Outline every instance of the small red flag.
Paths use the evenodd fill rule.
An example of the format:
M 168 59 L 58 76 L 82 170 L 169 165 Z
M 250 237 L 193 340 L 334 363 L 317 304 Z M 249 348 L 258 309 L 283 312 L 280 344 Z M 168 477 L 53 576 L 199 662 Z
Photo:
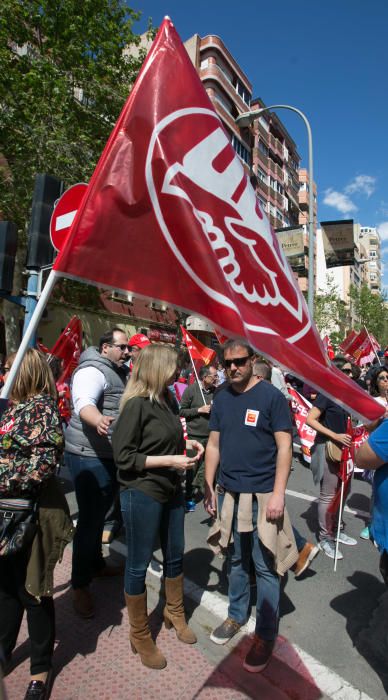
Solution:
M 330 338 L 327 334 L 323 339 L 323 343 L 326 350 L 327 356 L 330 358 L 328 359 L 332 359 L 336 356 L 335 355 L 332 343 Z
M 49 354 L 63 359 L 63 366 L 62 373 L 57 383 L 64 383 L 70 378 L 72 373 L 79 363 L 82 345 L 82 325 L 81 320 L 74 315 L 68 324 L 61 334 Z
M 352 438 L 352 443 L 350 447 L 344 446 L 342 447 L 341 460 L 339 465 L 338 478 L 339 478 L 337 490 L 328 508 L 328 513 L 335 514 L 339 510 L 342 485 L 342 481 L 344 485 L 343 503 L 345 503 L 354 470 L 354 455 L 353 432 L 351 418 L 348 416 L 346 433 Z
M 199 315 L 231 337 L 244 338 L 259 352 L 321 390 L 337 402 L 370 419 L 379 417 L 384 409 L 342 373 L 330 365 L 317 330 L 311 321 L 306 304 L 272 227 L 263 210 L 228 136 L 170 19 L 165 18 L 92 177 L 65 244 L 54 264 L 55 273 L 170 304 L 186 312 Z
M 228 336 L 224 335 L 218 331 L 215 327 L 214 329 L 214 333 L 220 345 L 223 345 L 229 339 Z
M 192 360 L 197 360 L 202 361 L 205 365 L 209 365 L 215 360 L 217 356 L 215 351 L 205 346 L 188 331 L 183 327 L 181 325 L 182 338 L 188 350 Z

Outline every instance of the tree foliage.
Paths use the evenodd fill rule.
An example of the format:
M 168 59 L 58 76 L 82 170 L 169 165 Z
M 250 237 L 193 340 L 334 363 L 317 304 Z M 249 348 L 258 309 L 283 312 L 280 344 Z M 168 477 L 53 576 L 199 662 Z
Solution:
M 68 186 L 77 182 L 88 181 L 133 84 L 145 54 L 140 45 L 140 37 L 134 33 L 133 27 L 140 15 L 128 7 L 124 0 L 6 0 L 1 0 L 0 7 L 0 217 L 18 224 L 20 247 L 17 258 L 15 292 L 19 294 L 21 277 L 25 259 L 23 251 L 26 228 L 29 220 L 35 173 L 45 172 L 60 178 Z M 9 350 L 18 344 L 18 313 L 12 304 L 4 303 Z M 15 338 L 9 337 L 11 327 Z
M 337 340 L 337 335 L 343 336 L 343 331 L 346 325 L 348 318 L 348 312 L 344 303 L 339 296 L 338 290 L 331 277 L 328 281 L 327 289 L 324 293 L 319 289 L 314 298 L 314 320 L 317 327 L 321 334 L 328 334 L 332 340 Z
M 372 293 L 368 286 L 364 284 L 359 288 L 352 286 L 349 292 L 349 296 L 354 309 L 355 315 L 358 320 L 356 327 L 358 329 L 365 326 L 369 332 L 373 334 L 384 348 L 388 342 L 388 310 L 386 304 L 386 300 L 383 295 Z
M 4 218 L 15 221 L 23 232 L 28 217 L 35 173 L 47 172 L 61 178 L 68 184 L 89 179 L 141 65 L 142 51 L 124 52 L 124 47 L 138 47 L 140 37 L 133 33 L 133 24 L 140 16 L 120 0 L 2 0 L 0 10 L 0 153 L 4 159 L 0 174 L 0 208 Z

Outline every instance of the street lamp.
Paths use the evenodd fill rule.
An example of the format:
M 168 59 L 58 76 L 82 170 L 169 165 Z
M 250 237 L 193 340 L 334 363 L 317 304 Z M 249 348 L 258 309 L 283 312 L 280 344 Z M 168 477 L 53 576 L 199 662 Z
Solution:
M 308 140 L 308 163 L 309 185 L 309 263 L 308 288 L 308 305 L 311 318 L 313 318 L 314 312 L 314 210 L 313 187 L 313 160 L 312 137 L 311 127 L 307 118 L 303 112 L 293 106 L 287 105 L 273 105 L 248 112 L 242 114 L 236 118 L 236 123 L 240 128 L 248 126 L 261 114 L 268 111 L 278 109 L 288 109 L 298 114 L 303 120 L 307 128 Z

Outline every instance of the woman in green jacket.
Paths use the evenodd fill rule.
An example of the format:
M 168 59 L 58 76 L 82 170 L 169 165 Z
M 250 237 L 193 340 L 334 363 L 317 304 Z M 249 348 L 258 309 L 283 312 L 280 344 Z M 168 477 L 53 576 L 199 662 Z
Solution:
M 43 484 L 53 476 L 60 461 L 63 449 L 63 437 L 60 417 L 57 405 L 57 392 L 51 371 L 44 357 L 36 349 L 28 348 L 18 372 L 10 397 L 10 405 L 1 418 L 0 429 L 0 506 L 4 508 L 27 507 L 38 501 Z M 35 597 L 26 591 L 26 580 L 31 550 L 30 546 L 17 553 L 6 554 L 0 544 L 0 642 L 6 661 L 10 661 L 17 639 L 24 612 L 26 610 L 30 639 L 31 679 L 24 699 L 45 700 L 48 696 L 48 675 L 50 670 L 54 646 L 55 630 L 54 602 L 51 596 Z

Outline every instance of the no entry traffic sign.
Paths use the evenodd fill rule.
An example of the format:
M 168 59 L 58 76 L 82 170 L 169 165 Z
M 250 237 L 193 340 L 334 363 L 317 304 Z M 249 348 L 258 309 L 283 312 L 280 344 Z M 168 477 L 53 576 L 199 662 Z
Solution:
M 58 200 L 53 212 L 50 223 L 50 236 L 53 247 L 58 251 L 60 251 L 67 237 L 78 209 L 87 189 L 87 184 L 83 183 L 78 183 L 68 189 Z

